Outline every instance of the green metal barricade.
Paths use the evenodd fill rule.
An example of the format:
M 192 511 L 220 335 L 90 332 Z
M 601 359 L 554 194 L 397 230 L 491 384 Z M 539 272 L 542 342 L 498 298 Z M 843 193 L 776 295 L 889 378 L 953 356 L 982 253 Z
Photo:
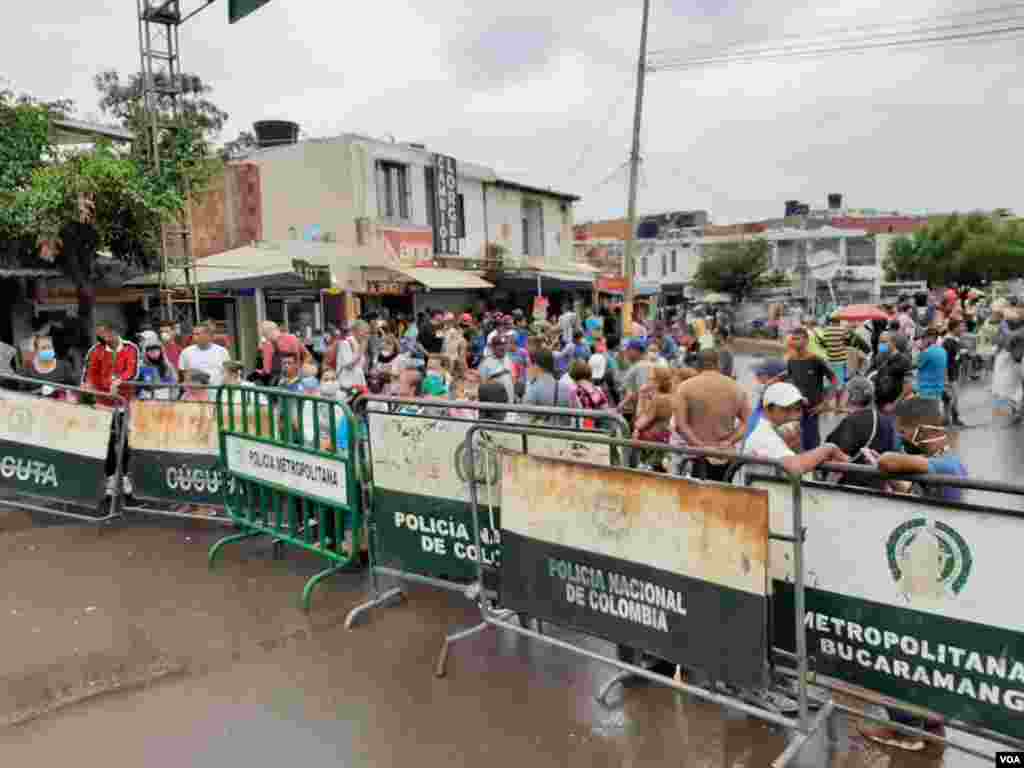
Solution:
M 224 504 L 239 532 L 215 542 L 208 555 L 211 569 L 225 544 L 258 536 L 271 536 L 276 547 L 291 546 L 312 552 L 329 561 L 331 565 L 308 580 L 301 595 L 304 608 L 308 611 L 313 588 L 323 579 L 343 569 L 358 566 L 362 539 L 364 499 L 356 447 L 357 424 L 350 410 L 339 402 L 272 389 L 243 386 L 222 388 L 216 396 L 221 468 L 234 483 L 237 493 L 224 495 Z

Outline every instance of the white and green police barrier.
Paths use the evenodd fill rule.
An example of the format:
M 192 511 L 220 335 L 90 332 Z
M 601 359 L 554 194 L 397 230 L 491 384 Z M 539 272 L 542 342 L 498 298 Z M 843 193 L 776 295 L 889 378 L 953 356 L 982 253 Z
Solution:
M 350 410 L 337 400 L 294 394 L 283 390 L 243 386 L 222 386 L 217 393 L 216 406 L 221 465 L 229 479 L 238 485 L 238 493 L 224 495 L 224 502 L 231 520 L 241 532 L 217 541 L 208 552 L 209 565 L 212 569 L 221 550 L 230 543 L 261 536 L 270 537 L 277 553 L 280 547 L 297 547 L 327 560 L 330 565 L 306 581 L 302 594 L 302 605 L 308 612 L 314 587 L 329 575 L 359 566 L 363 525 L 364 490 L 361 486 L 357 451 L 353 450 L 358 427 Z
M 128 460 L 125 472 L 133 482 L 132 502 L 124 507 L 128 512 L 177 518 L 230 521 L 224 509 L 224 496 L 241 493 L 239 485 L 223 471 L 220 461 L 220 447 L 216 400 L 220 386 L 153 384 L 136 382 L 139 398 L 129 403 Z M 186 391 L 203 392 L 206 400 L 183 400 L 178 398 Z M 192 509 L 208 510 L 213 516 L 199 512 Z
M 367 427 L 366 461 L 372 477 L 369 528 L 373 599 L 351 610 L 345 624 L 350 629 L 361 615 L 402 595 L 400 586 L 381 591 L 375 577 L 380 575 L 461 592 L 476 579 L 478 562 L 496 566 L 501 560 L 500 514 L 498 449 L 553 456 L 572 456 L 580 460 L 607 465 L 613 461 L 613 451 L 607 446 L 596 446 L 576 439 L 581 435 L 594 433 L 569 426 L 545 426 L 525 435 L 511 437 L 486 428 L 476 431 L 479 449 L 471 463 L 467 439 L 473 425 L 501 423 L 448 416 L 450 408 L 485 414 L 496 411 L 539 420 L 565 419 L 574 425 L 578 419 L 593 419 L 607 428 L 625 435 L 629 428 L 618 413 L 504 404 L 365 396 L 358 399 L 355 408 L 365 415 Z M 482 497 L 476 518 L 471 512 L 470 487 L 475 485 Z M 474 524 L 481 527 L 480 539 L 473 539 Z M 487 586 L 493 590 L 498 586 L 492 581 Z
M 1024 535 L 1024 511 L 942 500 L 934 497 L 884 493 L 859 487 L 806 483 L 803 495 L 803 519 L 809 545 L 806 549 L 806 609 L 803 622 L 813 664 L 820 682 L 838 681 L 943 717 L 959 728 L 1019 747 L 1024 739 L 1024 604 L 1017 597 L 1014 567 Z M 773 644 L 785 654 L 795 648 L 796 627 L 791 563 L 773 543 L 771 570 L 774 615 Z M 912 478 L 922 488 L 952 487 L 1024 498 L 1024 486 L 929 475 Z M 752 477 L 749 482 L 771 494 L 772 527 L 792 533 L 789 521 L 793 503 L 786 484 L 774 478 Z M 855 467 L 825 467 L 837 470 L 879 477 L 873 469 Z
M 834 705 L 827 701 L 813 720 L 808 717 L 807 674 L 798 679 L 799 717 L 791 719 L 733 696 L 680 682 L 637 665 L 528 628 L 509 620 L 512 613 L 532 615 L 545 622 L 641 651 L 651 656 L 705 671 L 711 678 L 753 688 L 768 685 L 768 575 L 770 538 L 784 539 L 792 548 L 797 603 L 803 600 L 803 538 L 770 532 L 768 492 L 728 484 L 699 481 L 623 467 L 600 466 L 569 459 L 509 453 L 502 460 L 500 533 L 504 548 L 500 566 L 500 595 L 485 590 L 485 565 L 477 562 L 477 583 L 465 593 L 478 602 L 483 622 L 446 638 L 435 672 L 443 676 L 450 644 L 493 626 L 608 664 L 620 670 L 613 683 L 630 676 L 641 677 L 787 728 L 793 739 L 772 765 L 781 768 L 797 755 L 810 736 L 827 723 Z M 659 449 L 692 457 L 735 458 L 734 454 L 615 438 L 593 433 L 578 436 L 579 441 L 638 450 Z M 475 432 L 486 429 L 515 437 L 534 433 L 529 427 L 477 425 L 469 429 L 467 448 L 475 460 Z M 801 482 L 796 477 L 788 490 L 794 497 L 791 530 L 801 530 Z M 807 672 L 806 645 L 797 644 L 798 669 Z M 470 485 L 472 511 L 481 511 L 477 485 Z M 780 468 L 782 462 L 751 458 L 750 462 Z M 480 526 L 474 526 L 475 542 L 482 543 Z M 597 698 L 605 698 L 607 684 Z
M 0 488 L 3 506 L 55 515 L 92 523 L 104 522 L 120 516 L 126 405 L 123 398 L 86 389 L 3 373 L 0 377 Z M 114 452 L 115 464 L 113 480 L 116 491 L 108 498 L 105 466 L 110 449 Z M 64 401 L 54 396 L 66 392 Z

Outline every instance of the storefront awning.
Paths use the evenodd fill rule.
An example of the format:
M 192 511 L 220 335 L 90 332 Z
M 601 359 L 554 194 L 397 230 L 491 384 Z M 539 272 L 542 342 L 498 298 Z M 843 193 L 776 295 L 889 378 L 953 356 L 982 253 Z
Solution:
M 194 285 L 206 289 L 277 287 L 309 287 L 322 281 L 338 264 L 348 261 L 348 253 L 335 244 L 297 241 L 282 241 L 274 243 L 258 243 L 230 250 L 198 260 L 191 270 L 176 268 L 168 270 L 167 281 L 169 288 L 189 288 Z M 153 273 L 125 282 L 128 287 L 155 287 L 161 284 L 161 273 Z
M 490 289 L 495 286 L 471 272 L 461 270 L 429 267 L 415 268 L 411 267 L 394 270 L 399 273 L 433 290 L 472 290 Z

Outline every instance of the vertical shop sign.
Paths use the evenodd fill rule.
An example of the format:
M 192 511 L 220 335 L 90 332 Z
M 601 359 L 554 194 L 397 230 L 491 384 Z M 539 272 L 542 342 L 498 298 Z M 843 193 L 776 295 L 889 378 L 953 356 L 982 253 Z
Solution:
M 434 174 L 436 209 L 434 220 L 434 250 L 436 255 L 459 255 L 459 242 L 458 235 L 459 223 L 457 166 L 455 158 L 438 154 L 434 154 Z

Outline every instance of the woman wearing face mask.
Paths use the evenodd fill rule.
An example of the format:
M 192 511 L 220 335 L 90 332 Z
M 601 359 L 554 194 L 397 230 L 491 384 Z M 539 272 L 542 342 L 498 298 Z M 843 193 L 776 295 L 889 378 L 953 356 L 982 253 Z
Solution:
M 56 399 L 67 399 L 70 393 L 66 390 L 55 389 L 52 385 L 56 384 L 71 385 L 76 385 L 70 366 L 66 361 L 57 359 L 52 338 L 44 333 L 33 337 L 33 360 L 25 372 L 26 377 L 46 382 L 44 385 L 25 385 L 29 392 L 47 397 L 52 397 Z
M 143 358 L 139 374 L 139 379 L 151 386 L 138 388 L 138 399 L 171 400 L 177 399 L 177 388 L 173 386 L 177 384 L 178 380 L 177 373 L 167 358 L 162 344 L 153 335 L 143 341 Z

